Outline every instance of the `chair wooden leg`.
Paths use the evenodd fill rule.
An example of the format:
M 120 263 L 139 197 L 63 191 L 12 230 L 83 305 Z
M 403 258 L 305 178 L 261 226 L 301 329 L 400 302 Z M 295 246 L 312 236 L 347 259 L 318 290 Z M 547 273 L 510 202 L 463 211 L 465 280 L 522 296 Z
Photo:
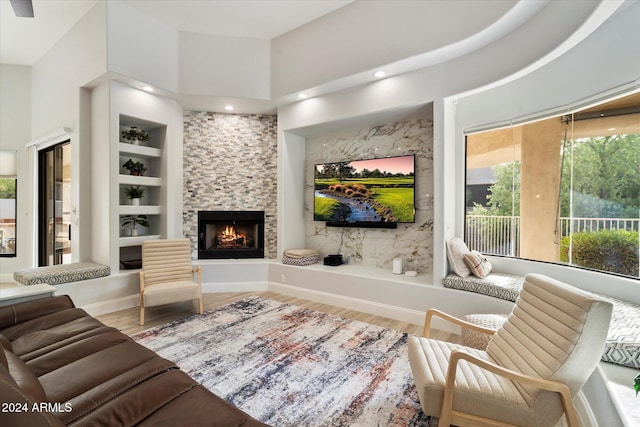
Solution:
M 144 325 L 145 309 L 145 308 L 142 302 L 140 306 L 140 324 L 141 326 Z
M 202 316 L 203 313 L 203 300 L 202 295 L 200 295 L 199 302 L 199 311 Z

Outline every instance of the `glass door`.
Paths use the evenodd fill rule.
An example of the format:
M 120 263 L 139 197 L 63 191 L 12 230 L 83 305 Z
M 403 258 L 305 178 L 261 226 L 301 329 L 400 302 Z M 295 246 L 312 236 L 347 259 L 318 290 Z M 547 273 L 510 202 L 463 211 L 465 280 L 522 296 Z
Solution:
M 38 262 L 39 266 L 63 264 L 71 262 L 71 205 L 70 201 L 71 179 L 71 143 L 67 141 L 39 151 L 39 258 Z

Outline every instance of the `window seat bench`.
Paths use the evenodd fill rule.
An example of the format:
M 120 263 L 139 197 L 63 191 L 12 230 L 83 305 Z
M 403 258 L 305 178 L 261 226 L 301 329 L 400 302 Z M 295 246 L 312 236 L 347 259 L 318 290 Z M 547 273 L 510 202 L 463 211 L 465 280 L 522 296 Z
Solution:
M 40 267 L 15 271 L 13 276 L 16 281 L 27 286 L 39 284 L 46 284 L 53 285 L 91 279 L 102 277 L 110 275 L 110 267 L 93 262 L 87 261 L 83 262 Z
M 603 361 L 633 368 L 640 369 L 640 305 L 612 297 L 599 294 L 603 298 L 613 303 L 613 309 L 609 332 L 602 357 Z M 442 281 L 445 287 L 478 293 L 515 302 L 518 296 L 525 278 L 521 276 L 501 273 L 491 273 L 482 279 L 472 276 L 464 277 L 451 273 Z M 478 320 L 481 324 L 484 320 Z

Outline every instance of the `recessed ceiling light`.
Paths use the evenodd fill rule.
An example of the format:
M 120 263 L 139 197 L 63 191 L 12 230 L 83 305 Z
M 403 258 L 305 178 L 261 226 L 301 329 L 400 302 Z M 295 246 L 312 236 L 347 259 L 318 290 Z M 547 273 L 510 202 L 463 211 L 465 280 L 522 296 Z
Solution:
M 387 73 L 381 70 L 374 73 L 374 77 L 379 78 L 385 77 Z
M 300 99 L 305 99 L 309 96 L 308 95 L 304 93 L 300 93 L 296 96 Z
M 149 92 L 153 92 L 154 90 L 154 88 L 150 86 L 146 85 L 142 87 L 143 90 Z
M 233 111 L 234 109 L 235 108 L 231 105 L 227 105 L 223 108 L 227 111 Z

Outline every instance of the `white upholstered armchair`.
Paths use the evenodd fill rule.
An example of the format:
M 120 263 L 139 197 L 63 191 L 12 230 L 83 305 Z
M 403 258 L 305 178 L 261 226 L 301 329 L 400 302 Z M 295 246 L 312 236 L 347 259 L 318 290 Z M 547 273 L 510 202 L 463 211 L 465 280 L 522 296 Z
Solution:
M 164 239 L 162 240 L 147 240 L 142 243 L 142 270 L 140 274 L 140 324 L 144 326 L 145 307 L 155 306 L 184 301 L 199 300 L 199 313 L 203 314 L 203 306 L 201 284 L 201 267 L 193 268 L 191 261 L 190 239 Z M 197 283 L 194 279 L 194 274 L 197 274 Z
M 578 426 L 578 419 L 572 400 L 592 373 L 601 357 L 607 335 L 612 309 L 612 304 L 591 294 L 541 275 L 528 274 L 514 309 L 505 323 L 492 337 L 485 351 L 470 348 L 429 338 L 430 318 L 441 313 L 428 311 L 425 326 L 425 337 L 409 337 L 409 358 L 421 405 L 425 414 L 439 417 L 439 427 L 453 425 L 462 426 L 508 425 L 529 426 L 554 426 L 565 412 L 569 427 Z M 466 322 L 453 320 L 464 327 Z

